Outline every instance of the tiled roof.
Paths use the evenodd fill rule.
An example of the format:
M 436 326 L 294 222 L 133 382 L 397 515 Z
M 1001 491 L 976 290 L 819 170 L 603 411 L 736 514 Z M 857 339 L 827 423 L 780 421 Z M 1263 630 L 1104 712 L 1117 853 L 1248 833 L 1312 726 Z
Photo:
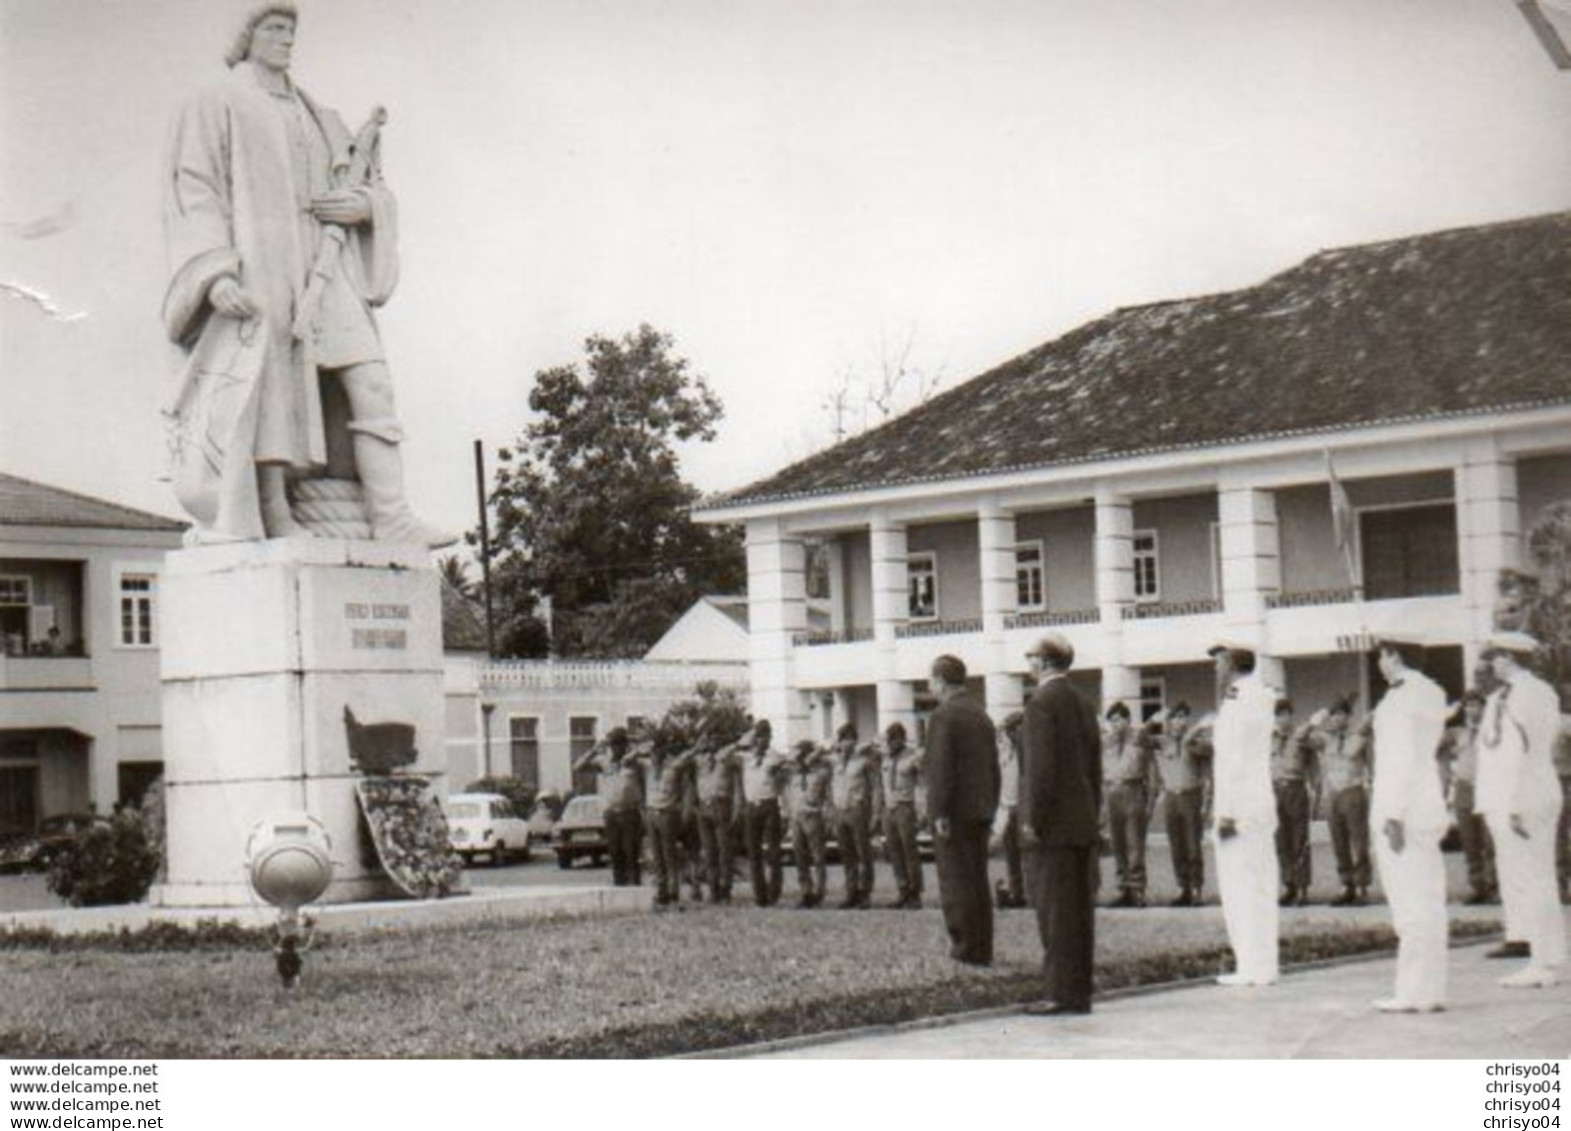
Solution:
M 35 526 L 178 532 L 186 528 L 187 523 L 0 472 L 0 526 Z
M 1571 402 L 1571 212 L 1322 252 L 1253 288 L 1117 310 L 938 396 L 902 416 L 702 506 L 708 509 L 1266 439 Z

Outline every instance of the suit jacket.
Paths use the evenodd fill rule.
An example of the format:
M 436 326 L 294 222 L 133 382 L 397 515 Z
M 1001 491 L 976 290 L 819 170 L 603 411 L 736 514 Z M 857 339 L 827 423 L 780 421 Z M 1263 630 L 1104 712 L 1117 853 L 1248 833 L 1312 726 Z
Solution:
M 1101 735 L 1095 707 L 1087 697 L 1062 677 L 1045 680 L 1027 702 L 1023 727 L 1020 818 L 1030 823 L 1044 845 L 1058 847 L 1095 845 L 1098 838 L 1098 817 L 1101 800 Z
M 962 690 L 946 698 L 929 718 L 925 762 L 928 786 L 927 808 L 930 817 L 959 821 L 991 821 L 997 809 L 1001 785 L 995 726 L 975 698 Z

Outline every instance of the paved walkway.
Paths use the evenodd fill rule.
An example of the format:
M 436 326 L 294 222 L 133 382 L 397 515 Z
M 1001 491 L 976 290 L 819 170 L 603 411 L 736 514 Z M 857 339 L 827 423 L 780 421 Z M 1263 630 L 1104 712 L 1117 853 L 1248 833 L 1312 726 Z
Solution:
M 1449 1009 L 1439 1014 L 1385 1015 L 1371 1009 L 1370 1001 L 1390 994 L 1394 976 L 1394 958 L 1371 959 L 1288 973 L 1277 987 L 1232 990 L 1209 983 L 1132 994 L 1097 1002 L 1093 1015 L 1042 1019 L 1017 1013 L 997 1013 L 966 1021 L 869 1032 L 837 1040 L 759 1051 L 771 1057 L 852 1059 L 963 1058 L 1184 1059 L 1262 1058 L 1413 1059 L 1448 1058 L 1571 1058 L 1571 977 L 1549 990 L 1508 990 L 1495 985 L 1497 977 L 1521 967 L 1521 962 L 1485 959 L 1486 945 L 1471 945 L 1451 951 Z

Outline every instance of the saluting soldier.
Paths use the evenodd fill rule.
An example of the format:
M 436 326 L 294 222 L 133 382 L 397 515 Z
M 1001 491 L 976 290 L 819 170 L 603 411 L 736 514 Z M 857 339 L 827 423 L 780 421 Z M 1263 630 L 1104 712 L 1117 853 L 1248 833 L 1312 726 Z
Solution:
M 772 727 L 768 720 L 760 719 L 754 727 L 750 749 L 744 761 L 742 772 L 742 794 L 747 799 L 745 832 L 753 897 L 756 905 L 767 908 L 779 900 L 782 884 L 782 815 L 780 798 L 788 771 L 785 755 L 771 749 Z
M 1470 891 L 1463 901 L 1466 905 L 1483 905 L 1498 900 L 1498 881 L 1496 876 L 1493 841 L 1485 819 L 1475 806 L 1482 719 L 1485 697 L 1478 689 L 1470 689 L 1464 693 L 1462 704 L 1462 720 L 1446 732 L 1444 749 L 1449 766 L 1449 799 L 1466 861 Z
M 652 782 L 648 806 L 657 886 L 656 903 L 662 905 L 680 903 L 680 889 L 685 860 L 684 829 L 686 797 L 693 779 L 696 750 L 679 751 L 654 749 L 651 744 L 649 759 Z
M 824 898 L 826 883 L 826 807 L 829 801 L 833 771 L 829 754 L 808 739 L 797 743 L 791 769 L 792 841 L 799 886 L 798 908 L 818 907 Z
M 712 733 L 700 737 L 695 772 L 699 801 L 699 823 L 705 875 L 711 902 L 721 904 L 730 903 L 734 858 L 733 821 L 740 806 L 746 802 L 742 789 L 743 754 L 735 745 L 721 740 Z
M 838 840 L 844 866 L 846 891 L 841 909 L 869 908 L 874 881 L 874 865 L 871 841 L 871 824 L 874 813 L 881 811 L 881 776 L 878 770 L 876 750 L 871 744 L 858 745 L 858 733 L 854 724 L 847 723 L 838 730 L 831 780 L 831 798 L 836 814 Z
M 1277 701 L 1272 739 L 1271 773 L 1277 811 L 1276 847 L 1282 892 L 1279 902 L 1281 906 L 1302 906 L 1307 903 L 1312 876 L 1310 830 L 1315 798 L 1319 796 L 1318 769 L 1313 747 L 1306 743 L 1312 724 L 1295 726 L 1293 722 L 1293 703 L 1283 697 Z
M 607 733 L 603 742 L 598 743 L 578 759 L 573 770 L 592 770 L 598 774 L 598 792 L 602 802 L 614 886 L 638 886 L 641 879 L 644 792 L 645 788 L 643 767 L 639 759 L 629 756 L 629 736 L 625 728 L 615 727 Z
M 885 806 L 883 819 L 886 847 L 892 864 L 898 891 L 897 909 L 916 909 L 921 907 L 923 888 L 923 871 L 917 843 L 918 819 L 916 809 L 916 796 L 924 765 L 924 755 L 921 750 L 908 747 L 905 726 L 897 720 L 886 729 L 884 747 L 881 753 L 881 768 Z
M 1023 711 L 1014 711 L 1005 718 L 998 732 L 998 747 L 1000 770 L 1000 789 L 999 812 L 1000 838 L 1006 874 L 994 887 L 995 905 L 1002 910 L 1027 907 L 1024 879 L 1019 807 Z
M 1351 725 L 1352 708 L 1347 698 L 1337 699 L 1323 716 L 1317 713 L 1314 726 L 1304 740 L 1311 745 L 1318 760 L 1323 784 L 1330 796 L 1329 825 L 1343 893 L 1331 901 L 1333 906 L 1364 906 L 1372 877 L 1369 850 L 1369 785 L 1371 778 L 1370 741 L 1362 729 Z
M 1174 907 L 1195 906 L 1201 902 L 1204 880 L 1203 836 L 1204 824 L 1204 796 L 1209 776 L 1209 747 L 1192 741 L 1191 710 L 1187 702 L 1180 701 L 1164 716 L 1160 711 L 1146 726 L 1153 736 L 1156 768 L 1163 788 L 1162 805 L 1175 879 L 1181 893 L 1171 902 Z
M 1109 906 L 1127 908 L 1145 907 L 1146 879 L 1145 853 L 1150 813 L 1150 780 L 1153 771 L 1151 749 L 1145 733 L 1131 727 L 1131 711 L 1121 700 L 1108 708 L 1105 716 L 1106 726 L 1102 744 L 1104 784 L 1108 821 L 1120 893 Z

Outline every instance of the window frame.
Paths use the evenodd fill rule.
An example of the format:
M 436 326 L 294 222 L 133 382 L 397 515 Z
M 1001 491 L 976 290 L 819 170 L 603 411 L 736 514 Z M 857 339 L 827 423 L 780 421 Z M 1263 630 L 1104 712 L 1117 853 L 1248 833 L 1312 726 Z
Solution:
M 1014 548 L 1016 609 L 1022 611 L 1041 611 L 1048 609 L 1048 594 L 1046 572 L 1045 543 L 1042 538 L 1015 542 Z M 1036 586 L 1039 596 L 1038 601 L 1027 603 L 1020 601 L 1022 571 L 1032 567 L 1021 567 L 1021 551 L 1036 552 L 1036 562 L 1034 568 L 1037 578 Z
M 517 762 L 515 756 L 515 743 L 525 741 L 514 737 L 514 722 L 530 722 L 534 723 L 532 739 L 535 753 L 535 780 L 533 784 L 537 790 L 544 789 L 542 757 L 543 750 L 542 733 L 542 716 L 520 712 L 507 714 L 507 728 L 508 776 L 521 777 L 517 772 Z
M 1354 504 L 1352 539 L 1354 567 L 1359 591 L 1369 600 L 1408 600 L 1449 597 L 1460 594 L 1463 582 L 1462 546 L 1457 545 L 1457 593 L 1427 594 L 1367 598 L 1368 579 L 1364 548 L 1364 519 L 1366 514 L 1447 507 L 1451 509 L 1453 526 L 1460 542 L 1462 527 L 1461 505 L 1457 497 L 1438 497 L 1390 503 Z
M 935 551 L 913 551 L 906 554 L 906 568 L 907 620 L 914 622 L 930 622 L 939 620 L 941 608 L 939 578 L 937 555 Z M 931 596 L 932 611 L 928 613 L 918 613 L 913 611 L 914 597 L 912 581 L 921 574 L 912 568 L 922 559 L 927 563 L 927 574 L 931 579 Z
M 1155 528 L 1142 528 L 1131 531 L 1131 569 L 1134 599 L 1137 604 L 1155 604 L 1161 602 L 1160 546 L 1159 531 Z M 1151 592 L 1141 593 L 1141 564 L 1143 560 L 1150 560 L 1150 570 Z M 1144 538 L 1150 538 L 1150 552 L 1141 551 L 1137 544 Z
M 112 572 L 112 588 L 115 604 L 115 647 L 120 650 L 137 651 L 155 650 L 159 647 L 160 635 L 159 597 L 161 586 L 161 572 L 156 563 L 115 563 Z M 145 606 L 145 620 L 146 640 L 127 639 L 127 618 L 126 603 L 129 599 Z M 145 591 L 126 590 L 126 581 L 133 580 L 147 580 L 148 586 Z

